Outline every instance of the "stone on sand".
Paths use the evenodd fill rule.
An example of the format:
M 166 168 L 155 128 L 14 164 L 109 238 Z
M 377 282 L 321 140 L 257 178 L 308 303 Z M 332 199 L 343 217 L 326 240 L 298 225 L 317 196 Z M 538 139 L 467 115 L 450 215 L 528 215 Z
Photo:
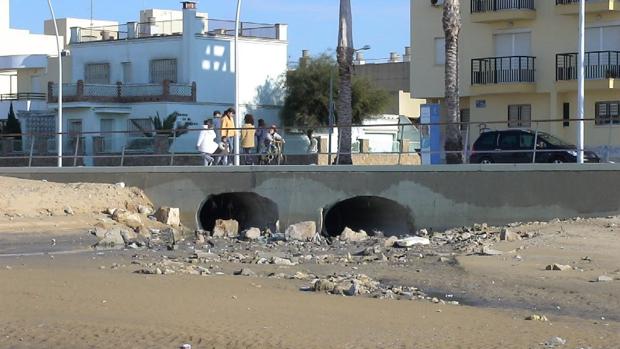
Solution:
M 361 230 L 358 232 L 354 231 L 348 227 L 346 227 L 343 231 L 339 238 L 342 241 L 354 242 L 358 242 L 366 240 L 368 237 L 367 233 L 363 230 Z
M 285 232 L 285 239 L 289 241 L 293 240 L 296 241 L 311 241 L 315 238 L 316 234 L 316 223 L 313 221 L 306 221 L 304 222 L 297 223 L 288 227 Z
M 161 207 L 155 213 L 155 218 L 160 222 L 167 225 L 174 226 L 180 226 L 180 213 L 179 208 Z
M 217 219 L 213 231 L 213 237 L 237 237 L 239 234 L 239 225 L 238 221 L 231 219 L 232 220 L 227 220 Z

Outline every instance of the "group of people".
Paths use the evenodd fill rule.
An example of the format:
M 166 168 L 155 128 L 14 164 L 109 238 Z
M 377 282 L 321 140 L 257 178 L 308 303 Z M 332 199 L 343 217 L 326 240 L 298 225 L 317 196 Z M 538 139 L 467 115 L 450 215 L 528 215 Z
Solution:
M 256 164 L 258 158 L 261 154 L 265 154 L 275 142 L 285 142 L 281 135 L 278 134 L 276 124 L 267 128 L 264 119 L 258 119 L 258 125 L 255 126 L 253 114 L 246 114 L 244 118 L 244 125 L 240 128 L 235 127 L 235 118 L 236 112 L 234 108 L 229 108 L 223 114 L 219 111 L 214 111 L 212 119 L 205 120 L 203 127 L 198 137 L 197 148 L 203 156 L 205 166 L 218 165 L 233 165 L 235 152 L 235 138 L 240 132 L 241 164 L 250 165 Z

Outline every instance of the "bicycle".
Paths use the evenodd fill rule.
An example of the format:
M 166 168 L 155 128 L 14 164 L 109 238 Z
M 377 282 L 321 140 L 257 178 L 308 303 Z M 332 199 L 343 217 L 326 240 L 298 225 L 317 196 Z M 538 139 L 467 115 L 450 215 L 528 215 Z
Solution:
M 271 142 L 267 147 L 266 152 L 260 157 L 259 164 L 262 165 L 282 165 L 286 163 L 286 158 L 283 152 L 284 142 L 275 140 Z

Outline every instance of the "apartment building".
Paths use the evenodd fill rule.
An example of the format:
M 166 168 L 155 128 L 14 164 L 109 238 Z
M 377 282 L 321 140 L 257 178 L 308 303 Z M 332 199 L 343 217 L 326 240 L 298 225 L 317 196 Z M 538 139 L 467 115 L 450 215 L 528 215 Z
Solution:
M 576 117 L 577 99 L 578 0 L 461 0 L 462 28 L 459 51 L 460 70 L 461 118 L 477 123 L 500 122 L 485 126 L 491 128 L 526 127 L 546 131 L 574 144 L 577 133 L 576 124 L 567 120 Z M 620 129 L 616 127 L 620 122 L 620 0 L 587 0 L 586 33 L 586 50 L 585 117 L 597 120 L 586 122 L 585 138 L 587 147 L 600 149 L 620 138 Z M 443 0 L 412 0 L 411 12 L 412 24 L 412 60 L 411 79 L 412 93 L 415 98 L 423 98 L 442 104 L 444 94 L 444 42 L 441 18 Z M 471 145 L 484 125 L 476 124 L 469 130 L 468 139 Z M 564 119 L 565 121 L 546 123 L 534 121 Z
M 158 115 L 163 118 L 174 112 L 178 113 L 182 123 L 197 129 L 216 110 L 223 110 L 235 104 L 234 21 L 210 19 L 206 13 L 198 13 L 196 2 L 184 1 L 181 11 L 167 10 L 142 10 L 139 22 L 89 27 L 71 27 L 68 47 L 71 78 L 64 86 L 63 96 L 64 128 L 73 135 L 82 135 L 86 132 L 120 132 L 116 134 L 86 134 L 80 138 L 86 153 L 117 153 L 140 144 L 144 129 L 152 130 L 151 117 Z M 251 113 L 271 123 L 279 123 L 279 113 L 282 103 L 276 82 L 287 70 L 287 26 L 283 24 L 260 24 L 242 22 L 239 42 L 240 114 Z M 174 141 L 175 152 L 195 151 L 197 132 L 192 132 Z M 51 108 L 57 108 L 58 85 L 50 81 L 48 88 L 48 101 Z M 76 137 L 66 137 L 66 148 L 75 148 Z

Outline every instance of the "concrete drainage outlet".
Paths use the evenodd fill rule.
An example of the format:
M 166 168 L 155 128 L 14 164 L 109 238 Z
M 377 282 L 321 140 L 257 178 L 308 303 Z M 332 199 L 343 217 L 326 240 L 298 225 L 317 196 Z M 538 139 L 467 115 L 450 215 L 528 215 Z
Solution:
M 240 230 L 248 229 L 253 227 L 275 231 L 277 223 L 279 218 L 278 207 L 274 201 L 251 192 L 233 192 L 214 195 L 210 195 L 202 205 L 198 213 L 198 219 L 201 229 L 212 232 L 217 219 L 222 219 L 226 220 L 233 219 L 238 221 Z
M 377 231 L 383 232 L 386 236 L 409 234 L 414 232 L 414 225 L 410 210 L 406 207 L 392 200 L 375 196 L 359 196 L 341 201 L 328 208 L 325 214 L 323 223 L 324 233 L 330 236 L 339 236 L 346 226 L 356 231 L 363 230 L 370 235 Z

